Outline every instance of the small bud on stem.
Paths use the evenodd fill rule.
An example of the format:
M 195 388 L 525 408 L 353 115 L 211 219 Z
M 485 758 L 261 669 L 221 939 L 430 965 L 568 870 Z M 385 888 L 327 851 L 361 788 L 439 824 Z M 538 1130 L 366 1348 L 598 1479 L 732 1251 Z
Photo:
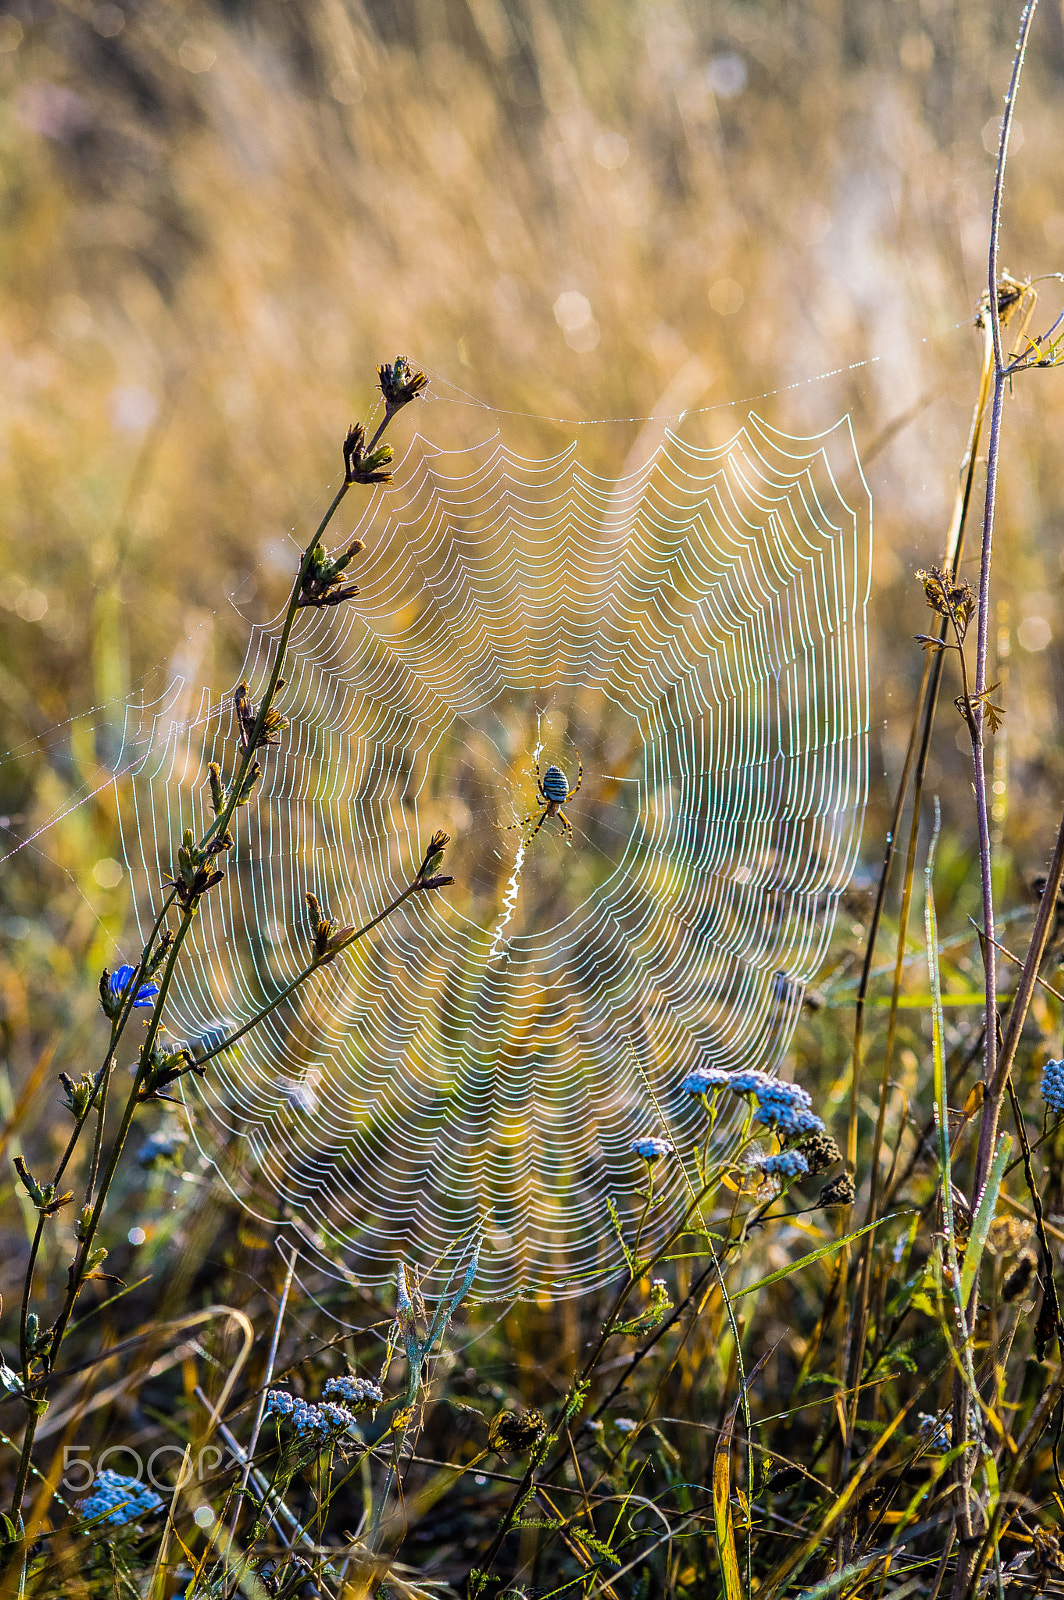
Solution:
M 346 480 L 349 484 L 357 483 L 366 485 L 390 482 L 391 474 L 387 469 L 394 455 L 391 445 L 385 444 L 367 451 L 365 429 L 361 424 L 354 424 L 348 431 L 343 446 Z

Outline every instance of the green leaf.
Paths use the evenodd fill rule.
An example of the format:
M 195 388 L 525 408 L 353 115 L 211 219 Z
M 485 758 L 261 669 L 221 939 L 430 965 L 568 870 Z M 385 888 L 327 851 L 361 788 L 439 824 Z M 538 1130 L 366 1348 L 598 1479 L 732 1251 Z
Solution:
M 593 1554 L 614 1565 L 621 1565 L 620 1557 L 605 1543 L 582 1528 L 577 1526 L 571 1526 L 568 1531 L 571 1537 L 583 1547 Z
M 996 1210 L 999 1192 L 1012 1147 L 1012 1136 L 1006 1132 L 1001 1135 L 993 1162 L 974 1217 L 961 1275 L 961 1296 L 963 1303 L 967 1305 L 972 1289 L 976 1283 L 983 1250 Z
M 713 1458 L 712 1481 L 713 1511 L 715 1539 L 726 1600 L 743 1600 L 741 1583 L 735 1544 L 730 1491 L 730 1458 L 732 1434 L 740 1400 L 737 1399 L 718 1438 Z
M 732 1438 L 736 1417 L 749 1386 L 775 1350 L 773 1345 L 761 1357 L 752 1370 L 743 1377 L 739 1395 L 718 1437 L 713 1459 L 712 1484 L 715 1541 L 724 1585 L 724 1600 L 744 1600 L 744 1591 L 741 1583 L 735 1546 L 730 1487 L 730 1461 Z M 737 1491 L 745 1510 L 749 1529 L 750 1513 L 741 1491 Z M 749 1411 L 744 1409 L 744 1415 L 749 1430 Z M 733 1318 L 731 1324 L 734 1335 L 735 1325 Z
M 11 1368 L 0 1357 L 0 1387 L 13 1394 L 23 1394 L 23 1384 L 21 1376 L 18 1372 Z
M 606 1207 L 615 1233 L 629 1268 L 630 1272 L 634 1272 L 634 1257 L 624 1237 L 623 1229 L 615 1201 L 611 1195 L 607 1194 L 605 1198 Z
M 756 1292 L 781 1280 L 847 1245 L 886 1222 L 910 1213 L 901 1211 L 879 1219 L 823 1246 L 759 1280 L 750 1286 L 738 1290 L 730 1296 L 733 1301 Z

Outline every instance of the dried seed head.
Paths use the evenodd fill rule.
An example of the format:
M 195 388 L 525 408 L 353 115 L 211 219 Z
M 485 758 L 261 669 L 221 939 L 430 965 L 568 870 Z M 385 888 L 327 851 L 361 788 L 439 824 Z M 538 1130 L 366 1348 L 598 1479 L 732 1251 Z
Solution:
M 95 1078 L 89 1074 L 83 1074 L 77 1084 L 67 1073 L 60 1073 L 59 1077 L 65 1096 L 63 1103 L 79 1121 L 85 1116 L 89 1108 L 95 1087 Z
M 841 1153 L 837 1144 L 833 1137 L 825 1132 L 816 1132 L 799 1144 L 797 1148 L 805 1158 L 811 1175 L 816 1175 L 826 1170 L 841 1159 Z
M 821 1192 L 818 1203 L 819 1207 L 827 1207 L 852 1204 L 855 1197 L 855 1184 L 851 1175 L 844 1173 L 825 1186 Z
M 1055 1530 L 1039 1527 L 1035 1528 L 1032 1539 L 1032 1548 L 1035 1567 L 1039 1580 L 1043 1582 L 1052 1577 L 1059 1578 L 1064 1572 L 1064 1553 Z
M 997 301 L 999 322 L 1005 327 L 1030 289 L 1030 283 L 1013 277 L 1008 272 L 1002 272 L 998 279 L 997 288 Z M 981 329 L 986 326 L 990 308 L 989 290 L 984 290 L 979 302 L 975 326 Z
M 265 712 L 257 736 L 255 731 L 261 709 L 251 702 L 247 682 L 241 682 L 234 694 L 234 707 L 238 722 L 240 747 L 245 752 L 280 743 L 280 733 L 289 727 L 288 721 L 281 713 L 271 708 Z M 237 804 L 244 803 L 244 798 L 239 798 Z M 278 681 L 277 689 L 282 686 L 282 681 Z
M 363 540 L 354 540 L 345 552 L 332 558 L 320 544 L 311 549 L 303 564 L 297 605 L 301 607 L 327 607 L 336 606 L 360 593 L 358 584 L 344 581 L 344 573 L 354 556 L 364 548 Z
M 919 569 L 916 574 L 923 586 L 927 604 L 935 613 L 956 623 L 958 633 L 963 640 L 972 615 L 976 608 L 976 598 L 968 580 L 956 581 L 951 570 L 933 566 L 927 569 Z
M 514 1411 L 504 1410 L 496 1415 L 491 1421 L 488 1432 L 488 1447 L 500 1455 L 523 1454 L 530 1450 L 542 1436 L 545 1430 L 545 1422 L 540 1412 L 530 1411 L 522 1414 Z

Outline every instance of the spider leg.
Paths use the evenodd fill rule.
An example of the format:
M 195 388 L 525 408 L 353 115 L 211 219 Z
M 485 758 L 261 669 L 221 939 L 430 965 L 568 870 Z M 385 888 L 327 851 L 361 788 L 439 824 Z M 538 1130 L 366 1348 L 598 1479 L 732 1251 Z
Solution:
M 572 826 L 562 810 L 560 808 L 557 815 L 567 831 L 566 841 L 570 848 L 572 844 L 573 832 Z
M 528 824 L 532 819 L 531 815 L 524 817 L 523 821 L 512 823 L 506 826 L 508 830 L 522 828 Z
M 537 835 L 546 820 L 549 813 L 549 807 L 544 809 L 535 827 L 530 835 L 529 842 Z
M 567 800 L 574 798 L 579 791 L 582 781 L 582 762 L 578 751 L 577 750 L 578 762 L 578 776 L 576 786 L 568 792 Z

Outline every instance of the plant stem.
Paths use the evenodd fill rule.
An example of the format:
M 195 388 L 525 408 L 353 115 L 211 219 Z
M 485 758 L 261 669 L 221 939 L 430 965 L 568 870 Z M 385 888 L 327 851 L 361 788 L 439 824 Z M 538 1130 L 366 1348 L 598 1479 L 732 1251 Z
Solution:
M 913 799 L 896 945 L 895 966 L 880 1086 L 878 1112 L 869 1167 L 869 1192 L 864 1222 L 867 1226 L 877 1219 L 879 1203 L 879 1168 L 883 1143 L 910 912 L 914 884 L 923 788 L 945 664 L 945 650 L 938 650 L 926 658 L 904 769 L 897 792 L 888 848 L 883 867 L 858 990 L 851 1089 L 851 1144 L 856 1151 L 856 1106 L 852 1090 L 859 1081 L 863 1014 L 879 923 L 921 720 L 923 724 L 913 778 Z M 980 437 L 989 397 L 994 357 L 990 327 L 985 330 L 982 371 L 965 454 L 961 464 L 962 478 L 943 557 L 943 568 L 955 577 L 962 557 Z M 849 1469 L 850 1445 L 856 1421 L 868 1323 L 873 1235 L 869 1234 L 862 1243 L 855 1305 L 847 1327 L 846 1380 L 851 1392 L 847 1442 L 843 1445 L 841 1479 L 845 1479 Z M 945 642 L 948 622 L 944 617 L 939 622 L 939 638 Z
M 310 567 L 313 555 L 350 486 L 350 480 L 345 477 L 323 517 L 302 558 L 293 587 L 286 616 L 271 672 L 238 776 L 231 787 L 231 801 L 225 810 L 215 821 L 214 828 L 208 831 L 204 841 L 209 840 L 215 830 L 225 831 L 236 807 L 236 800 L 242 781 L 254 760 L 258 739 L 264 728 L 283 668 L 292 629 L 298 609 L 303 580 Z
M 972 1211 L 976 1208 L 988 1174 L 996 1140 L 1003 1090 L 997 1063 L 998 1022 L 996 988 L 997 954 L 995 940 L 991 850 L 983 736 L 986 717 L 987 662 L 993 541 L 1004 395 L 1008 378 L 1002 342 L 998 284 L 1001 216 L 1008 148 L 1020 78 L 1037 0 L 1024 0 L 999 139 L 990 223 L 987 314 L 990 318 L 994 352 L 994 384 L 990 418 L 978 601 L 975 704 L 970 707 L 984 931 L 983 952 L 985 977 L 984 1096 L 972 1194 Z M 953 1600 L 960 1600 L 968 1593 L 971 1562 L 971 1478 L 975 1465 L 973 1452 L 963 1451 L 956 1466 L 962 1531 L 954 1573 Z M 954 1384 L 954 1443 L 962 1447 L 967 1439 L 968 1401 L 959 1374 Z M 966 1309 L 968 1326 L 974 1328 L 978 1305 L 978 1283 L 974 1284 L 968 1307 L 961 1308 L 962 1328 Z
M 621 1284 L 590 1355 L 571 1384 L 566 1397 L 566 1408 L 571 1407 L 578 1392 L 589 1381 L 618 1320 L 626 1300 L 639 1280 L 665 1256 L 685 1230 L 690 1219 L 719 1181 L 715 1176 L 694 1195 L 680 1220 L 646 1263 L 636 1265 Z M 550 1440 L 533 1450 L 528 1466 L 485 1556 L 480 1589 L 471 1589 L 471 1594 L 481 1593 L 487 1575 L 496 1561 L 506 1536 L 513 1525 L 535 1482 L 535 1472 L 545 1458 Z M 567 1454 L 563 1452 L 559 1460 L 567 1459 Z
M 200 1066 L 229 1049 L 274 1011 L 312 976 L 328 963 L 315 959 L 244 1025 L 197 1058 L 196 1065 Z M 386 907 L 335 947 L 330 956 L 330 960 L 358 941 L 389 916 L 423 885 L 416 878 Z
M 988 310 L 993 338 L 995 370 L 989 434 L 980 573 L 975 696 L 980 698 L 986 691 L 986 666 L 990 603 L 990 580 L 1004 394 L 1008 380 L 1002 342 L 998 289 L 1001 214 L 1009 140 L 1028 38 L 1038 0 L 1025 0 L 1000 132 L 991 215 L 988 267 Z M 986 982 L 984 1085 L 986 1092 L 981 1121 L 979 1146 L 972 1199 L 978 1201 L 992 1157 L 1004 1086 L 997 1069 L 996 957 L 989 827 L 983 737 L 985 709 L 981 701 L 973 710 L 979 738 L 973 738 L 973 760 L 976 793 L 985 940 L 983 945 Z
M 987 475 L 980 571 L 974 704 L 964 683 L 967 718 L 971 732 L 979 850 L 983 926 L 986 936 L 983 946 L 985 997 L 984 1082 L 989 1096 L 996 1074 L 997 1023 L 995 923 L 994 918 L 991 847 L 984 752 L 985 705 L 982 699 L 988 685 L 986 668 L 990 604 L 990 586 L 997 474 L 1005 380 L 1000 368 L 995 373 L 989 430 Z M 962 672 L 967 675 L 962 651 Z M 981 1187 L 977 1177 L 975 1196 Z
M 63 1306 L 53 1326 L 44 1362 L 44 1377 L 53 1368 L 85 1276 L 86 1268 L 105 1204 L 140 1097 L 162 1021 L 163 1010 L 179 954 L 196 912 L 195 900 L 184 906 L 180 925 L 171 945 L 139 1058 L 135 1079 L 110 1153 L 92 1213 L 71 1267 Z M 252 763 L 278 686 L 299 603 L 303 580 L 315 552 L 352 481 L 346 476 L 332 500 L 303 555 L 293 586 L 271 673 L 250 735 L 230 788 L 228 802 L 209 827 L 198 847 L 203 851 L 214 837 L 224 838 Z M 60 1177 L 73 1153 L 93 1104 L 100 1100 L 86 1203 L 90 1203 L 102 1151 L 106 1090 L 116 1049 L 132 1014 L 154 942 L 178 893 L 173 888 L 160 910 L 129 985 L 123 1010 L 112 1032 L 107 1054 L 83 1120 L 76 1125 L 59 1168 Z M 18 1521 L 26 1488 L 40 1402 L 30 1400 L 27 1393 L 28 1414 L 12 1503 L 12 1519 Z M 32 1284 L 45 1218 L 40 1216 L 31 1250 L 21 1310 L 20 1332 L 23 1378 L 28 1390 L 32 1381 L 27 1343 L 27 1317 Z M 373 441 L 377 444 L 392 414 L 387 410 Z

